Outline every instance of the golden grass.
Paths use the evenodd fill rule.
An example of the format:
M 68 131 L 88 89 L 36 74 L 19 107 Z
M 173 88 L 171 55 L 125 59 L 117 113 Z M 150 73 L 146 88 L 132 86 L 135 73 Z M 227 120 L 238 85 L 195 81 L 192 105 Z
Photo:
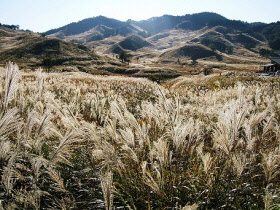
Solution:
M 269 79 L 209 77 L 195 76 L 190 78 L 180 77 L 162 86 L 146 79 L 108 76 L 94 76 L 83 73 L 53 73 L 47 74 L 39 70 L 34 73 L 21 73 L 21 79 L 17 81 L 18 68 L 9 62 L 6 75 L 15 75 L 2 77 L 0 120 L 0 193 L 0 205 L 5 209 L 41 209 L 45 208 L 56 209 L 96 209 L 101 208 L 112 209 L 116 207 L 132 209 L 207 209 L 229 208 L 250 209 L 279 208 L 279 201 L 280 113 L 280 78 Z

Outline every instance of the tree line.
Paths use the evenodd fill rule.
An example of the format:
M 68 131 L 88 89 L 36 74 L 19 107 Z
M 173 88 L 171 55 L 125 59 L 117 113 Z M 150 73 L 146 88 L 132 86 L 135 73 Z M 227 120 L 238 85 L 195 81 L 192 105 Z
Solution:
M 1 26 L 12 29 L 13 30 L 19 30 L 20 26 L 19 25 L 15 25 L 1 24 L 0 22 L 0 26 Z

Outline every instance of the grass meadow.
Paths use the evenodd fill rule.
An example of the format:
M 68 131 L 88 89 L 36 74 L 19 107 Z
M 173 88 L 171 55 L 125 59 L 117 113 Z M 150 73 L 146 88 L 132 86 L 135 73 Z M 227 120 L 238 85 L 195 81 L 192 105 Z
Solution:
M 161 209 L 280 209 L 280 78 L 260 79 L 248 77 L 236 77 L 230 78 L 215 76 L 180 77 L 163 84 L 157 84 L 143 78 L 108 76 L 94 76 L 83 73 L 45 73 L 39 69 L 34 72 L 19 71 L 17 65 L 10 63 L 1 77 L 0 96 L 0 209 Z

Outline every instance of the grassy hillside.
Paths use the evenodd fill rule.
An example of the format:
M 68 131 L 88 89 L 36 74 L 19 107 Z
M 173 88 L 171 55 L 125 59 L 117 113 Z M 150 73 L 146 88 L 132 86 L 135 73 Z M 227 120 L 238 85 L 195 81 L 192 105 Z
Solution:
M 194 60 L 202 58 L 214 56 L 218 56 L 218 54 L 211 50 L 211 49 L 199 44 L 190 44 L 183 47 L 181 47 L 177 49 L 166 52 L 161 55 L 161 57 L 165 58 L 174 57 L 172 58 L 188 57 Z
M 5 50 L 3 50 L 0 56 L 0 60 L 5 60 L 14 59 L 18 60 L 21 59 L 34 58 L 41 59 L 47 56 L 53 56 L 58 58 L 61 57 L 76 57 L 88 59 L 92 58 L 96 55 L 89 50 L 89 49 L 82 45 L 74 44 L 66 42 L 56 39 L 45 39 L 40 41 L 28 43 L 26 45 L 16 48 Z
M 163 31 L 172 29 L 177 28 L 188 30 L 198 30 L 206 26 L 214 27 L 215 26 L 227 26 L 237 28 L 246 28 L 248 24 L 243 23 L 240 21 L 232 21 L 218 14 L 209 12 L 205 12 L 201 13 L 193 14 L 191 15 L 179 16 L 163 15 L 165 16 L 151 18 L 147 20 L 139 21 L 134 21 L 134 25 L 135 24 L 149 32 L 149 33 L 153 35 Z
M 2 27 L 0 30 L 1 34 L 0 47 L 0 64 L 4 65 L 9 61 L 17 62 L 21 67 L 25 67 L 33 69 L 40 66 L 48 70 L 71 71 L 82 71 L 94 73 L 92 70 L 100 67 L 106 65 L 112 68 L 117 65 L 121 69 L 123 65 L 117 61 L 105 57 L 99 56 L 92 50 L 83 45 L 52 38 L 46 38 L 34 33 L 12 30 Z M 98 71 L 96 72 L 103 73 Z
M 49 60 L 49 65 L 51 66 L 67 64 L 70 65 L 81 62 L 85 62 L 84 65 L 87 63 L 98 59 L 99 57 L 89 49 L 82 45 L 67 42 L 56 39 L 37 38 L 37 39 L 26 38 L 22 38 L 23 44 L 6 49 L 2 49 L 0 55 L 0 62 L 5 63 L 9 61 L 12 61 L 20 63 L 28 63 L 32 66 L 43 66 L 45 65 L 44 61 Z
M 213 50 L 218 50 L 218 51 L 226 53 L 231 54 L 233 50 L 233 46 L 234 46 L 231 42 L 224 38 L 224 36 L 220 33 L 213 32 L 210 32 L 206 33 L 202 36 L 199 38 L 199 42 L 204 45 L 212 49 Z
M 267 24 L 263 23 L 251 23 L 235 20 L 231 20 L 218 14 L 209 12 L 205 12 L 196 14 L 179 16 L 165 15 L 140 21 L 136 21 L 130 20 L 123 22 L 104 17 L 98 17 L 92 18 L 65 26 L 53 31 L 48 32 L 49 37 L 56 37 L 86 45 L 91 48 L 95 48 L 96 52 L 109 56 L 113 53 L 118 53 L 122 50 L 126 50 L 133 51 L 134 56 L 144 58 L 155 65 L 161 54 L 172 56 L 166 59 L 174 62 L 174 55 L 166 53 L 175 49 L 182 48 L 187 44 L 202 45 L 207 48 L 211 49 L 213 53 L 206 52 L 200 48 L 201 56 L 197 55 L 197 49 L 192 53 L 188 53 L 182 57 L 205 58 L 209 62 L 213 61 L 211 56 L 215 56 L 221 65 L 234 64 L 240 63 L 257 64 L 269 62 L 266 58 L 270 53 L 270 51 L 280 49 L 278 37 L 279 31 L 278 23 Z M 263 58 L 256 59 L 261 55 Z M 147 47 L 151 49 L 141 49 Z M 250 69 L 256 69 L 255 66 Z M 82 30 L 75 30 L 78 28 Z
M 71 23 L 65 26 L 45 32 L 46 35 L 49 35 L 60 32 L 61 33 L 65 36 L 73 35 L 85 32 L 99 25 L 104 25 L 111 28 L 116 28 L 124 26 L 125 23 L 121 21 L 109 18 L 102 16 L 97 16 L 99 17 L 95 17 L 82 20 L 82 21 Z
M 122 51 L 124 51 L 124 47 L 123 49 L 119 44 L 114 44 L 113 46 L 108 49 L 107 53 L 111 53 L 118 54 Z
M 270 47 L 275 50 L 280 50 L 280 22 L 276 22 L 278 23 L 273 23 L 263 28 L 262 32 L 267 38 L 269 42 Z
M 132 35 L 126 38 L 122 41 L 117 44 L 124 49 L 129 50 L 135 51 L 144 47 L 148 47 L 152 46 L 152 44 L 145 40 L 143 37 L 135 35 Z

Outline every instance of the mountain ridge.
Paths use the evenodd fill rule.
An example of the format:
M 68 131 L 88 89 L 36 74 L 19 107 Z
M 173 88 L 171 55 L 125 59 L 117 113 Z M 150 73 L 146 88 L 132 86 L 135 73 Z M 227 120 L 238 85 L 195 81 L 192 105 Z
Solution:
M 254 33 L 259 33 L 259 38 L 260 35 L 265 37 L 269 43 L 269 46 L 273 49 L 280 50 L 280 22 L 272 23 L 268 24 L 259 22 L 250 23 L 239 20 L 231 20 L 219 14 L 211 12 L 201 12 L 203 13 L 187 14 L 182 16 L 166 15 L 150 18 L 146 20 L 136 21 L 132 20 L 122 21 L 104 16 L 100 16 L 89 18 L 76 22 L 68 24 L 59 28 L 50 30 L 44 33 L 48 36 L 65 39 L 71 41 L 75 41 L 83 43 L 87 43 L 93 41 L 97 41 L 105 39 L 109 37 L 119 35 L 125 37 L 135 34 L 145 38 L 150 37 L 162 32 L 175 29 L 180 29 L 188 31 L 196 31 L 205 28 L 212 28 L 218 26 L 226 28 L 227 32 Z M 100 32 L 93 34 L 91 39 L 84 39 L 81 34 L 85 33 L 90 34 L 90 30 L 101 25 L 107 27 L 110 32 L 109 34 Z
M 215 13 L 206 12 L 189 15 L 179 16 L 166 15 L 139 21 L 122 21 L 102 16 L 90 18 L 63 26 L 49 31 L 45 34 L 34 34 L 30 36 L 27 31 L 24 36 L 20 34 L 20 30 L 15 30 L 15 38 L 9 38 L 9 31 L 0 31 L 2 45 L 5 49 L 0 56 L 0 61 L 4 62 L 11 60 L 23 63 L 30 60 L 31 66 L 40 66 L 50 59 L 57 68 L 63 69 L 72 67 L 79 71 L 90 72 L 94 74 L 125 74 L 139 77 L 166 74 L 167 78 L 175 76 L 187 74 L 191 72 L 198 72 L 207 67 L 213 68 L 219 71 L 229 70 L 252 71 L 259 69 L 260 64 L 269 62 L 267 57 L 272 50 L 280 48 L 280 22 L 268 24 L 256 22 L 250 23 L 234 20 L 230 20 L 223 16 Z M 126 63 L 118 57 L 123 50 L 131 57 Z M 12 45 L 4 40 L 13 40 Z M 14 49 L 8 50 L 10 44 Z
M 73 22 L 64 26 L 46 31 L 45 34 L 48 35 L 58 32 L 62 30 L 68 35 L 74 35 L 78 33 L 84 32 L 88 29 L 95 27 L 102 24 L 103 25 L 114 28 L 118 28 L 124 26 L 129 23 L 132 23 L 148 31 L 153 35 L 165 29 L 169 29 L 173 28 L 178 24 L 184 21 L 189 20 L 200 22 L 196 19 L 203 17 L 203 20 L 207 19 L 209 22 L 209 16 L 211 20 L 230 20 L 216 13 L 208 12 L 201 12 L 203 13 L 187 14 L 182 16 L 166 15 L 161 16 L 157 17 L 153 17 L 146 20 L 135 21 L 133 20 L 121 21 L 113 18 L 109 18 L 104 16 L 98 16 L 81 20 L 77 22 Z M 148 25 L 158 24 L 160 21 L 161 23 L 158 29 L 151 29 Z M 78 24 L 79 26 L 79 30 L 75 29 Z

